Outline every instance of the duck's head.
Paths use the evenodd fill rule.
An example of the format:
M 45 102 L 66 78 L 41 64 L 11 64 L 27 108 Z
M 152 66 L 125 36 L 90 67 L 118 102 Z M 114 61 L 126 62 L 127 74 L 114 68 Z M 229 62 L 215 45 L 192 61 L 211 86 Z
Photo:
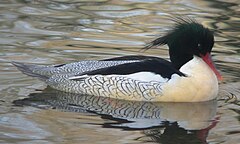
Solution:
M 185 20 L 181 18 L 177 19 L 176 23 L 172 29 L 165 35 L 149 43 L 146 47 L 146 49 L 147 49 L 161 45 L 167 44 L 169 48 L 169 51 L 170 59 L 172 63 L 175 68 L 180 69 L 184 64 L 193 59 L 194 55 L 202 58 L 209 66 L 214 72 L 218 78 L 219 79 L 221 79 L 221 76 L 218 71 L 217 71 L 211 58 L 211 54 L 210 54 L 214 44 L 214 38 L 213 33 L 209 29 L 198 23 L 194 20 L 190 19 Z

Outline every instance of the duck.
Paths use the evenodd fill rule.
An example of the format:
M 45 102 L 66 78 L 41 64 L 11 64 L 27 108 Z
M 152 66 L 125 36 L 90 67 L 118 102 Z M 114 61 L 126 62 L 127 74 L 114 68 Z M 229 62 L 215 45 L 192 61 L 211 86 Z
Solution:
M 52 65 L 39 65 L 12 61 L 12 64 L 18 68 L 23 73 L 29 76 L 36 77 L 54 89 L 69 93 L 81 94 L 95 96 L 107 97 L 116 99 L 120 99 L 132 101 L 169 102 L 196 102 L 209 101 L 217 98 L 218 92 L 218 81 L 222 81 L 222 76 L 217 70 L 215 65 L 211 57 L 211 52 L 214 45 L 214 37 L 213 32 L 195 20 L 191 19 L 184 19 L 182 18 L 177 20 L 170 30 L 164 35 L 155 39 L 146 45 L 143 49 L 146 50 L 164 45 L 168 45 L 169 51 L 170 61 L 164 59 L 159 57 L 139 55 L 130 55 L 100 60 L 84 60 L 76 62 Z

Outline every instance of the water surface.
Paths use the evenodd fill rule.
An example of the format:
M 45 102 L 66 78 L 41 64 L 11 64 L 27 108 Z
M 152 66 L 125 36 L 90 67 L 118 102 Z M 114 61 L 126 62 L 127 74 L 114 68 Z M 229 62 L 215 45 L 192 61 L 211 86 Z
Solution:
M 218 0 L 211 1 L 181 0 L 170 1 L 160 0 L 57 0 L 52 1 L 48 0 L 0 0 L 0 7 L 0 110 L 0 143 L 87 143 L 191 143 L 217 143 L 232 144 L 239 143 L 240 131 L 239 101 L 240 95 L 240 50 L 239 45 L 240 29 L 239 0 L 224 1 Z M 174 22 L 170 18 L 178 15 L 190 16 L 214 31 L 215 41 L 213 52 L 213 58 L 224 79 L 221 83 L 218 100 L 208 102 L 192 104 L 131 102 L 97 97 L 91 97 L 67 94 L 47 88 L 45 84 L 36 79 L 23 75 L 8 62 L 15 61 L 42 64 L 57 64 L 82 60 L 91 60 L 135 54 L 140 54 L 168 58 L 168 52 L 167 47 L 140 52 L 142 47 L 157 36 L 164 35 Z

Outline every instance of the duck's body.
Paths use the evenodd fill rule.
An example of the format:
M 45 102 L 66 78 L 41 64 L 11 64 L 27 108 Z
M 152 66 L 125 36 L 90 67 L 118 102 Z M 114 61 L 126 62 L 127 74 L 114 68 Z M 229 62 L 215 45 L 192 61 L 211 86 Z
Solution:
M 68 64 L 48 66 L 39 66 L 14 62 L 12 63 L 15 65 L 24 73 L 31 76 L 37 77 L 46 82 L 50 86 L 56 89 L 67 92 L 115 98 L 120 99 L 140 101 L 152 101 L 175 102 L 190 102 L 207 101 L 216 98 L 218 91 L 218 82 L 217 78 L 220 77 L 209 58 L 213 43 L 213 36 L 211 36 L 208 30 L 201 25 L 192 21 L 181 23 L 172 32 L 165 36 L 157 39 L 151 43 L 148 47 L 164 44 L 168 44 L 170 48 L 170 57 L 172 63 L 161 58 L 144 56 L 128 56 L 96 61 L 84 61 Z M 181 33 L 175 32 L 184 25 L 187 25 L 185 29 L 196 25 L 200 30 L 196 32 L 203 36 L 203 41 L 198 41 L 196 45 L 206 46 L 207 48 L 197 52 L 188 48 L 185 50 L 191 50 L 186 52 L 181 52 L 175 49 L 174 39 L 170 40 L 169 36 L 177 33 L 174 38 L 179 44 L 179 49 L 183 47 L 182 42 L 185 42 L 188 37 L 178 42 L 178 34 L 182 37 Z M 210 44 L 207 43 L 209 40 Z

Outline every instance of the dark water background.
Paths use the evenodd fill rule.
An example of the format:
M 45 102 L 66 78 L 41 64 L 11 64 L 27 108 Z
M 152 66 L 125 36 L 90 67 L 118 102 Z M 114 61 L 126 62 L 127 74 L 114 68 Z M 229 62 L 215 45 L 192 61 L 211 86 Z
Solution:
M 37 143 L 41 144 L 50 143 L 79 143 L 83 144 L 106 143 L 162 143 L 166 144 L 187 143 L 213 143 L 236 144 L 240 142 L 240 105 L 239 101 L 240 93 L 240 6 L 239 0 L 200 0 L 110 0 L 0 0 L 0 7 L 0 128 L 0 143 L 15 143 L 24 144 Z M 168 58 L 168 52 L 166 47 L 150 50 L 143 53 L 139 50 L 148 42 L 152 40 L 157 36 L 165 33 L 173 23 L 169 17 L 179 15 L 190 16 L 214 31 L 215 39 L 215 44 L 213 52 L 213 58 L 224 79 L 220 85 L 220 91 L 218 100 L 202 103 L 186 104 L 130 102 L 96 97 L 88 97 L 63 93 L 47 88 L 45 84 L 36 79 L 25 76 L 8 62 L 12 61 L 45 64 L 52 64 L 70 62 L 81 60 L 92 60 L 134 54 L 139 54 L 157 56 Z

